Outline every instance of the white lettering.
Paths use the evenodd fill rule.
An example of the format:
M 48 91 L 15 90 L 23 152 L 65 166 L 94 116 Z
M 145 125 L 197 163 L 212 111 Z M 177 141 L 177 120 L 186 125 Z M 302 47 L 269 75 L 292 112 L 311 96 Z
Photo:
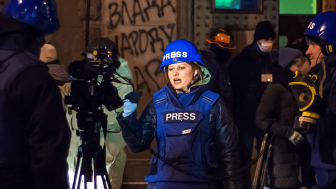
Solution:
M 166 114 L 166 121 L 169 121 L 167 120 L 173 116 L 170 114 Z
M 170 59 L 170 54 L 168 54 L 170 53 L 166 54 L 166 59 Z
M 315 25 L 315 23 L 311 22 L 310 23 L 308 27 L 309 29 L 313 29 Z
M 183 52 L 182 55 L 183 58 L 186 58 L 187 56 L 187 52 Z
M 183 113 L 178 113 L 178 120 L 182 121 L 183 119 Z
M 172 116 L 172 120 L 174 120 L 174 117 L 176 121 L 177 119 L 177 113 L 173 113 Z
M 196 119 L 195 114 L 196 113 L 190 113 L 190 118 L 191 120 L 195 120 Z
M 171 58 L 175 58 L 176 56 L 176 52 L 171 52 Z
M 176 55 L 177 58 L 181 57 L 181 53 L 182 52 L 178 51 L 177 50 Z
M 182 119 L 187 120 L 189 119 L 189 114 L 187 113 L 185 113 L 183 114 L 184 118 Z

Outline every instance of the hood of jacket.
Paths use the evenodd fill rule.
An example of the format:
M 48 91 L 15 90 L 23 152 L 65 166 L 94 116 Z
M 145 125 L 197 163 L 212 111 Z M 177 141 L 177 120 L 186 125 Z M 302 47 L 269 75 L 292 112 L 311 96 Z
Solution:
M 0 14 L 0 49 L 4 50 L 21 51 L 27 51 L 33 54 L 38 57 L 39 57 L 41 47 L 42 47 L 45 42 L 44 35 L 44 31 L 36 28 L 28 24 L 21 22 L 18 20 L 1 13 Z

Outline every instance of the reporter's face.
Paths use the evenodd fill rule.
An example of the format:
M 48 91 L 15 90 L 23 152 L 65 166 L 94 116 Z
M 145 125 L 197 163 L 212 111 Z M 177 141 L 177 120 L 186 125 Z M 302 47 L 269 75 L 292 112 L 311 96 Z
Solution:
M 191 83 L 193 79 L 195 74 L 193 69 L 188 63 L 182 62 L 183 63 L 178 63 L 172 64 L 168 66 L 168 76 L 169 80 L 175 90 L 176 89 L 182 90 L 186 92 L 187 90 L 187 86 Z
M 313 67 L 320 63 L 322 58 L 324 57 L 323 53 L 321 51 L 321 47 L 315 43 L 314 42 L 310 42 L 308 48 L 306 52 L 307 53 L 305 54 L 309 56 L 310 64 L 311 62 L 311 67 Z

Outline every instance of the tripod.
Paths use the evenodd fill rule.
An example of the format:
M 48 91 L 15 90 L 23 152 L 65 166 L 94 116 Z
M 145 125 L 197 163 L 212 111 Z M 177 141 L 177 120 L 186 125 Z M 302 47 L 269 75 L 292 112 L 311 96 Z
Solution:
M 104 189 L 112 189 L 107 172 L 106 167 L 106 162 L 105 158 L 106 154 L 105 144 L 102 149 L 100 145 L 100 138 L 101 130 L 103 130 L 104 136 L 104 140 L 105 142 L 107 127 L 107 118 L 106 114 L 104 114 L 102 108 L 96 112 L 78 112 L 77 116 L 78 122 L 78 128 L 84 128 L 76 133 L 80 136 L 82 143 L 78 148 L 77 160 L 74 178 L 73 182 L 72 189 L 79 189 L 81 185 L 82 176 L 84 180 L 84 188 L 87 189 L 87 182 L 92 182 L 92 177 L 94 184 L 94 189 L 97 189 L 97 176 L 100 175 L 103 183 Z

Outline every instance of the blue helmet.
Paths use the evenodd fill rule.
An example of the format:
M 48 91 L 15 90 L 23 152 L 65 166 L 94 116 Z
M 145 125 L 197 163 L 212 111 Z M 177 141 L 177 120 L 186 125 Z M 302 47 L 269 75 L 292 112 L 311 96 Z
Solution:
M 55 0 L 11 0 L 2 8 L 2 13 L 14 18 L 20 21 L 31 25 L 45 32 L 45 34 L 50 34 L 56 32 L 60 27 L 57 9 Z
M 314 18 L 310 23 L 304 34 L 304 35 L 309 36 L 317 37 L 324 40 L 329 43 L 332 44 L 336 44 L 336 34 L 335 36 L 336 30 L 336 12 L 334 11 L 326 11 L 328 12 L 323 12 L 314 17 Z
M 182 62 L 196 62 L 203 66 L 204 66 L 204 63 L 197 47 L 191 42 L 190 41 L 181 39 L 182 40 L 176 40 L 170 43 L 166 48 L 164 52 L 163 59 L 160 68 L 162 72 L 164 72 L 163 67 L 172 64 Z

